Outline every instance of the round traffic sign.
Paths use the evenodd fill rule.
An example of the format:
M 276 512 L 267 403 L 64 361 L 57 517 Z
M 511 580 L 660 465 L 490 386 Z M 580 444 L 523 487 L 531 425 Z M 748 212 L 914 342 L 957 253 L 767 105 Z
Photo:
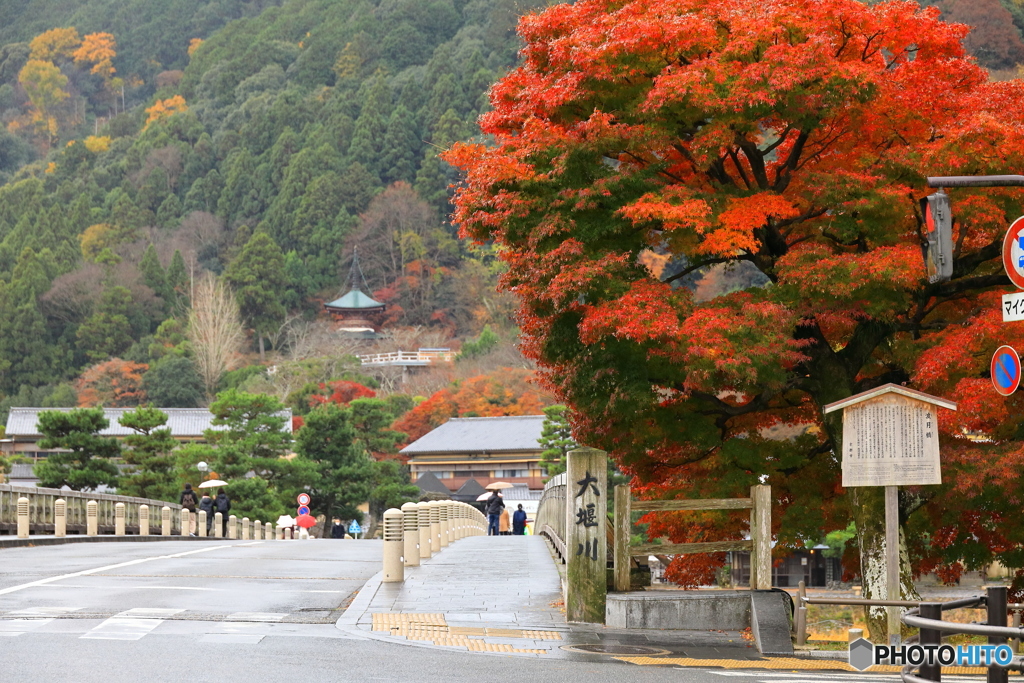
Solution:
M 1021 380 L 1021 362 L 1017 353 L 1012 347 L 1004 345 L 998 348 L 993 355 L 990 367 L 991 377 L 993 385 L 998 393 L 1004 396 L 1009 396 L 1017 390 Z
M 1009 228 L 1005 236 L 1002 252 L 1002 259 L 1005 272 L 1013 284 L 1020 289 L 1024 289 L 1024 216 L 1015 220 Z
M 310 509 L 307 505 L 303 505 L 299 507 L 298 506 L 297 513 L 299 515 L 309 515 L 310 513 Z
M 297 497 L 298 504 L 304 506 L 309 504 L 311 500 L 309 494 L 305 493 L 300 493 Z

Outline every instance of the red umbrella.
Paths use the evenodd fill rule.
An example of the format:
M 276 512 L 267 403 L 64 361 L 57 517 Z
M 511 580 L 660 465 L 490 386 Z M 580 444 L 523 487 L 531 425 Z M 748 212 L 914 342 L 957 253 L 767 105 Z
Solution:
M 312 516 L 307 514 L 303 514 L 298 516 L 294 522 L 299 526 L 308 529 L 316 525 L 316 519 Z

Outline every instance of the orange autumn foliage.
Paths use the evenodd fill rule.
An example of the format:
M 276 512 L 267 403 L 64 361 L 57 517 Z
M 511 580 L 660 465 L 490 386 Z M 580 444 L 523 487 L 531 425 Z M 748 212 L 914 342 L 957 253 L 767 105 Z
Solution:
M 146 364 L 114 358 L 86 369 L 75 383 L 79 407 L 133 407 L 143 404 L 146 399 L 146 394 L 142 386 L 142 376 L 150 367 Z

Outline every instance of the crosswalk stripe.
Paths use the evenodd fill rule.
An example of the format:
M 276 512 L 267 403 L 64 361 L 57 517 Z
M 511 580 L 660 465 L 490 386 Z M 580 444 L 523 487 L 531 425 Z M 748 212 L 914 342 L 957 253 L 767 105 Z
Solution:
M 108 619 L 80 637 L 84 639 L 129 640 L 140 640 L 165 621 L 161 619 L 126 617 L 120 617 L 116 616 Z

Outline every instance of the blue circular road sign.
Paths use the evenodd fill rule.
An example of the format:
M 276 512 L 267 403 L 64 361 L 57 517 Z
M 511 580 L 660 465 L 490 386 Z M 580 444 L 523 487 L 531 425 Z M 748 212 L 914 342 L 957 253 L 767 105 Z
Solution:
M 310 513 L 310 508 L 305 505 L 301 505 L 303 506 L 298 507 L 297 511 L 298 515 L 309 515 Z
M 1004 345 L 998 348 L 993 355 L 990 367 L 991 378 L 996 391 L 1003 396 L 1009 396 L 1017 390 L 1021 380 L 1021 362 L 1018 354 L 1012 347 Z

